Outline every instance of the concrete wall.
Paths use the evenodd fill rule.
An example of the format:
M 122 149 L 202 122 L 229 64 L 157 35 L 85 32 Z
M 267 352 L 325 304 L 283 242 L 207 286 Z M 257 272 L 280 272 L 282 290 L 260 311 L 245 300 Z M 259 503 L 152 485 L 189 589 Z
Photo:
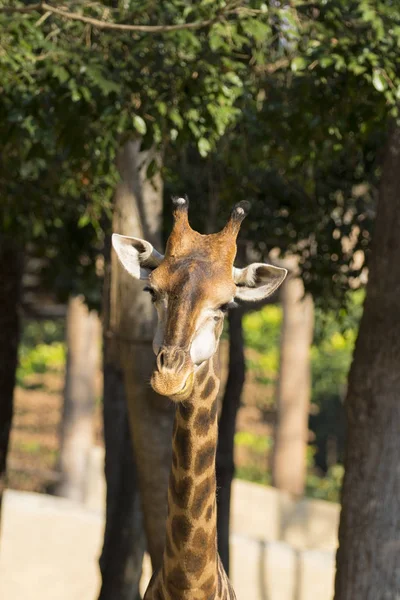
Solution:
M 275 489 L 235 480 L 233 492 L 231 549 L 232 553 L 232 580 L 239 600 L 333 600 L 334 565 L 339 507 L 328 502 L 308 500 L 295 501 Z M 5 494 L 0 545 L 0 599 L 5 600 L 18 600 L 22 598 L 32 600 L 95 600 L 99 587 L 98 559 L 101 549 L 104 519 L 103 451 L 97 448 L 90 458 L 86 506 L 61 498 L 28 493 L 9 491 Z M 142 587 L 146 587 L 150 574 L 150 564 L 146 559 Z
M 232 580 L 238 600 L 332 600 L 333 596 L 334 572 L 334 552 L 314 550 L 297 550 L 284 542 L 258 542 L 253 539 L 233 534 L 231 543 L 232 557 Z
M 262 541 L 284 541 L 299 549 L 334 550 L 337 546 L 337 537 L 340 509 L 339 505 L 321 500 L 314 500 L 306 498 L 295 500 L 285 493 L 273 488 L 239 480 L 235 480 L 233 487 L 232 512 L 232 519 L 231 524 L 233 532 Z
M 273 488 L 236 480 L 233 489 L 231 550 L 232 554 L 232 580 L 239 600 L 333 600 L 335 555 L 339 515 L 339 505 L 317 500 L 303 499 L 296 501 L 288 495 Z

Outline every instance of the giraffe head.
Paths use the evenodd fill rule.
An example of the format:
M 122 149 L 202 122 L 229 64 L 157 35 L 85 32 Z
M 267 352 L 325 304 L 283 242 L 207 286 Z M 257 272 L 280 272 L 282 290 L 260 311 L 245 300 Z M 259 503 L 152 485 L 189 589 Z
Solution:
M 227 224 L 218 234 L 202 235 L 190 228 L 188 217 L 188 198 L 177 198 L 173 200 L 174 226 L 166 245 L 165 255 L 161 255 L 146 240 L 113 234 L 112 243 L 122 265 L 133 277 L 146 282 L 145 290 L 150 294 L 158 315 L 158 324 L 153 343 L 156 361 L 151 381 L 153 390 L 178 402 L 186 400 L 191 395 L 196 370 L 216 352 L 223 325 L 224 316 L 229 308 L 235 305 L 233 300 L 250 301 L 262 300 L 274 292 L 284 280 L 287 273 L 285 269 L 262 263 L 254 263 L 241 270 L 233 266 L 236 253 L 236 240 L 242 221 L 248 212 L 249 204 L 246 200 L 234 206 Z

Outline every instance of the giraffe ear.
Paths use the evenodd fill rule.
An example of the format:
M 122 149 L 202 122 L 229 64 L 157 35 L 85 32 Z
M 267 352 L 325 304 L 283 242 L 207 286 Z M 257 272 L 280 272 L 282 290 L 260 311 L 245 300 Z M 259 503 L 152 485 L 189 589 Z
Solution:
M 147 280 L 150 273 L 153 270 L 160 264 L 164 256 L 157 252 L 150 243 L 139 238 L 124 236 L 117 234 L 112 234 L 112 244 L 122 265 L 130 275 L 137 279 L 143 280 Z
M 287 270 L 283 268 L 278 267 L 268 264 L 258 263 L 254 263 L 243 269 L 233 268 L 233 278 L 236 285 L 236 293 L 235 297 L 240 300 L 247 301 L 259 301 L 264 299 L 271 295 L 283 282 L 287 274 Z

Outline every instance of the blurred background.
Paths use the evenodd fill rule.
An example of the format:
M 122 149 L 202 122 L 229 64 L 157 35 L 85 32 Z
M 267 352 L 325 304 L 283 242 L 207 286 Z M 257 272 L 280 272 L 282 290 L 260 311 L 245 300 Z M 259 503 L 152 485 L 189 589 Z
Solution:
M 233 204 L 246 198 L 253 205 L 238 242 L 237 266 L 264 260 L 287 267 L 291 273 L 279 292 L 266 302 L 229 312 L 221 344 L 220 438 L 217 456 L 219 546 L 240 600 L 332 600 L 346 429 L 344 405 L 348 377 L 364 302 L 378 195 L 389 199 L 383 231 L 395 222 L 400 172 L 386 157 L 393 147 L 400 149 L 398 124 L 400 15 L 398 2 L 371 0 L 266 1 L 210 0 L 140 0 L 46 3 L 0 1 L 0 468 L 1 522 L 0 589 L 2 598 L 138 600 L 149 575 L 149 558 L 156 567 L 162 554 L 165 514 L 164 491 L 168 475 L 173 414 L 171 406 L 148 388 L 147 379 L 152 363 L 153 307 L 141 284 L 127 280 L 110 249 L 111 232 L 146 238 L 162 253 L 172 223 L 170 196 L 188 194 L 192 227 L 205 234 L 221 229 Z M 144 435 L 144 424 L 151 424 L 154 440 Z

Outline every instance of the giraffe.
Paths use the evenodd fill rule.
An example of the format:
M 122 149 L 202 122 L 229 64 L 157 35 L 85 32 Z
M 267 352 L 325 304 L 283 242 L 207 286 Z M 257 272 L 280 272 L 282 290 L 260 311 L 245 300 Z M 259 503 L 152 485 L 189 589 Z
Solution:
M 174 225 L 167 242 L 165 256 L 159 253 L 146 240 L 113 234 L 113 246 L 124 268 L 134 277 L 148 282 L 145 289 L 151 296 L 158 315 L 158 324 L 153 343 L 156 360 L 150 383 L 155 391 L 170 398 L 176 405 L 175 419 L 172 440 L 172 461 L 168 491 L 168 511 L 164 552 L 161 568 L 154 573 L 143 600 L 235 600 L 236 596 L 222 565 L 217 549 L 216 518 L 216 486 L 215 465 L 218 425 L 217 397 L 219 386 L 217 351 L 225 313 L 239 301 L 259 300 L 272 294 L 284 280 L 287 273 L 285 269 L 262 263 L 254 263 L 243 269 L 235 268 L 236 240 L 242 222 L 249 210 L 249 202 L 243 201 L 234 206 L 226 226 L 217 234 L 201 235 L 190 227 L 188 219 L 188 198 L 173 198 Z

